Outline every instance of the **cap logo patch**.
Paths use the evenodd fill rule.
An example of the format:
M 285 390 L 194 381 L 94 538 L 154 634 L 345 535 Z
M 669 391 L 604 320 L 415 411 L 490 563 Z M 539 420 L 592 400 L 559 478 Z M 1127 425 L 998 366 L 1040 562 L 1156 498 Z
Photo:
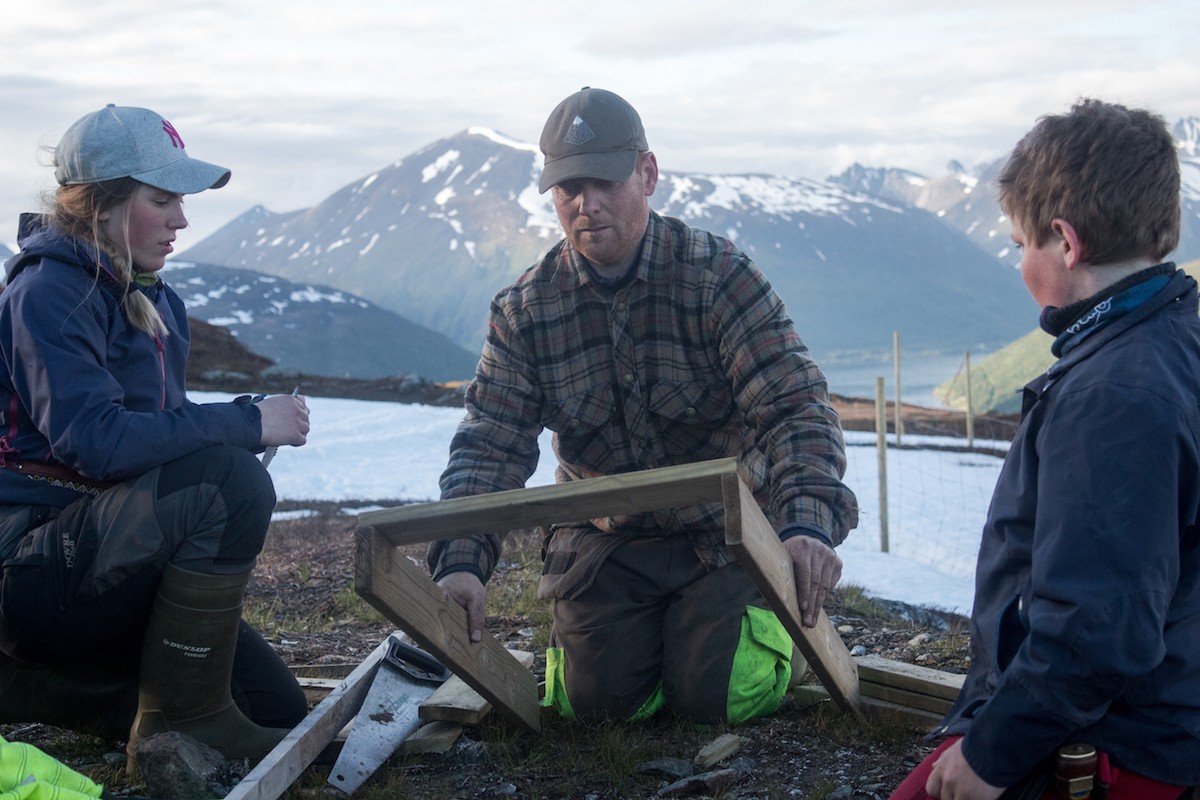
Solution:
M 594 132 L 580 116 L 576 115 L 563 140 L 565 143 L 573 145 L 581 145 L 595 137 Z
M 163 124 L 163 129 L 170 137 L 174 146 L 181 149 L 185 147 L 181 137 L 173 126 L 169 122 L 164 119 L 162 122 Z

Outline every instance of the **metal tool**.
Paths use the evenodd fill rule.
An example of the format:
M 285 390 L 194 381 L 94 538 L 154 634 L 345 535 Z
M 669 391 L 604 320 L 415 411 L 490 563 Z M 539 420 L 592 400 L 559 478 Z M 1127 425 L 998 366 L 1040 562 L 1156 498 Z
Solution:
M 264 468 L 268 467 L 278 451 L 279 445 L 273 445 L 267 447 L 264 451 L 261 462 Z M 298 393 L 299 387 L 297 384 L 290 396 L 296 397 Z M 256 402 L 266 395 L 260 395 L 251 402 Z
M 389 647 L 351 729 L 344 746 L 328 778 L 328 783 L 351 795 L 420 725 L 417 708 L 452 674 L 437 659 L 425 652 L 402 642 L 393 634 L 388 641 Z

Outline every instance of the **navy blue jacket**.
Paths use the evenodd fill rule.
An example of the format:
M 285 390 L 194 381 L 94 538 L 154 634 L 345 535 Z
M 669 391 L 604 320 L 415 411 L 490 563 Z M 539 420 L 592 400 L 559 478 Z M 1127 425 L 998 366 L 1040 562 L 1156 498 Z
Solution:
M 8 285 L 0 296 L 0 459 L 59 463 L 95 480 L 122 481 L 205 447 L 224 444 L 257 450 L 261 436 L 261 417 L 257 407 L 234 403 L 195 405 L 185 398 L 185 369 L 190 339 L 185 307 L 179 297 L 162 282 L 143 290 L 154 303 L 170 333 L 158 338 L 132 326 L 120 306 L 121 287 L 111 273 L 108 256 L 101 256 L 102 270 L 95 267 L 95 250 L 85 242 L 43 229 L 20 240 L 21 251 L 6 262 Z M 85 495 L 0 468 L 0 500 L 1 504 L 64 506 Z
M 1063 743 L 1086 742 L 1109 754 L 1115 766 L 1179 786 L 1200 783 L 1200 468 L 1200 325 L 1196 282 L 1178 270 L 1159 294 L 1086 338 L 1025 390 L 1025 414 L 1000 475 L 985 525 L 978 562 L 972 627 L 973 659 L 965 687 L 938 733 L 964 734 L 963 754 L 979 776 L 995 786 L 1010 786 Z

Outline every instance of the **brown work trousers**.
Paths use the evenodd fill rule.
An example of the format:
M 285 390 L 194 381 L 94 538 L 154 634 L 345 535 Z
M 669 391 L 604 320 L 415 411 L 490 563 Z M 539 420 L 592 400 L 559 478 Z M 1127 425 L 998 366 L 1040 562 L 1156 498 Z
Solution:
M 549 542 L 539 598 L 555 597 L 551 646 L 563 649 L 566 692 L 576 714 L 583 719 L 631 717 L 649 700 L 661 679 L 667 707 L 683 718 L 706 724 L 724 722 L 727 713 L 730 677 L 746 606 L 766 606 L 747 575 L 736 562 L 714 570 L 700 561 L 686 535 L 649 539 L 628 539 L 589 528 L 559 528 Z

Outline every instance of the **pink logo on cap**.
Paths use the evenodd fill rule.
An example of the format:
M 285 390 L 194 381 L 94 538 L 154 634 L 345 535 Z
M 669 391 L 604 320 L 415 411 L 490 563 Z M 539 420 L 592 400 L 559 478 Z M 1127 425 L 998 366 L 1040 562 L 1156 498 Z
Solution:
M 185 146 L 183 140 L 174 127 L 169 122 L 164 119 L 163 122 L 163 129 L 170 137 L 174 146 L 183 149 Z

